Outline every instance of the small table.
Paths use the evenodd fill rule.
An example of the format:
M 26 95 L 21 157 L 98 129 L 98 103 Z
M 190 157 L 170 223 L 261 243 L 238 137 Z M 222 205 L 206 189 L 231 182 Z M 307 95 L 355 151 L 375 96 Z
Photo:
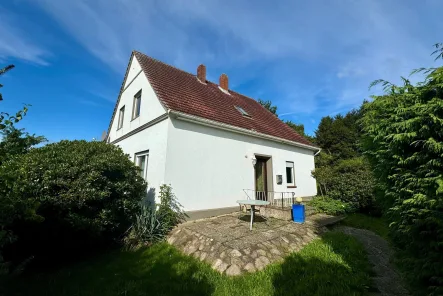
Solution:
M 261 200 L 237 200 L 237 204 L 238 203 L 241 205 L 250 205 L 251 216 L 250 225 L 250 230 L 252 230 L 253 219 L 254 215 L 255 206 L 265 206 L 270 204 L 270 202 Z

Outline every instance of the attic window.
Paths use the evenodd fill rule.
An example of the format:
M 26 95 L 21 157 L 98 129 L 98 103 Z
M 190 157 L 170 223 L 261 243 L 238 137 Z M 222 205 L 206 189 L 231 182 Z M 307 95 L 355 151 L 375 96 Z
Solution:
M 247 117 L 251 117 L 251 115 L 250 115 L 242 108 L 238 106 L 235 106 L 235 107 L 242 115 Z

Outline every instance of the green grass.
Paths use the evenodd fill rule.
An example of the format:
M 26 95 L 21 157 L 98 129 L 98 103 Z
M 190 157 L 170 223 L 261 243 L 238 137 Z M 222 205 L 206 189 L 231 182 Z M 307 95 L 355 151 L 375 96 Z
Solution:
M 347 216 L 342 222 L 342 224 L 348 226 L 362 229 L 366 229 L 371 231 L 377 234 L 387 240 L 389 240 L 389 231 L 388 222 L 384 219 L 380 217 L 376 217 L 370 216 L 363 214 L 358 213 L 354 213 Z
M 104 295 L 268 295 L 364 295 L 371 283 L 370 276 L 370 267 L 363 246 L 353 238 L 338 232 L 328 232 L 320 239 L 313 241 L 300 252 L 288 256 L 282 263 L 270 265 L 262 271 L 233 278 L 217 273 L 208 265 L 181 253 L 166 243 L 157 244 L 134 252 L 124 251 L 116 251 L 105 254 L 93 260 L 80 263 L 63 269 L 58 272 L 18 277 L 9 281 L 6 288 L 7 295 L 65 296 Z

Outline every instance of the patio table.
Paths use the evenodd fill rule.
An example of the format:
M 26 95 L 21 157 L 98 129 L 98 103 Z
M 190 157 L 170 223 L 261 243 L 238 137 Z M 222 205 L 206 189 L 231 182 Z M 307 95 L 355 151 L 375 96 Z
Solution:
M 250 225 L 250 230 L 252 230 L 253 221 L 255 206 L 265 206 L 270 204 L 270 202 L 261 200 L 254 200 L 250 199 L 252 200 L 237 200 L 237 203 L 239 203 L 239 205 L 250 205 L 251 216 Z

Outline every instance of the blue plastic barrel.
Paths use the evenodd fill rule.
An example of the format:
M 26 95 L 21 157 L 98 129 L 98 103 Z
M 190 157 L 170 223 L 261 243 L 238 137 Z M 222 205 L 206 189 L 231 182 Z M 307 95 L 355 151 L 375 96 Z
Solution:
M 299 223 L 304 223 L 305 221 L 305 206 L 300 204 L 294 204 L 292 207 L 292 211 L 293 221 Z

